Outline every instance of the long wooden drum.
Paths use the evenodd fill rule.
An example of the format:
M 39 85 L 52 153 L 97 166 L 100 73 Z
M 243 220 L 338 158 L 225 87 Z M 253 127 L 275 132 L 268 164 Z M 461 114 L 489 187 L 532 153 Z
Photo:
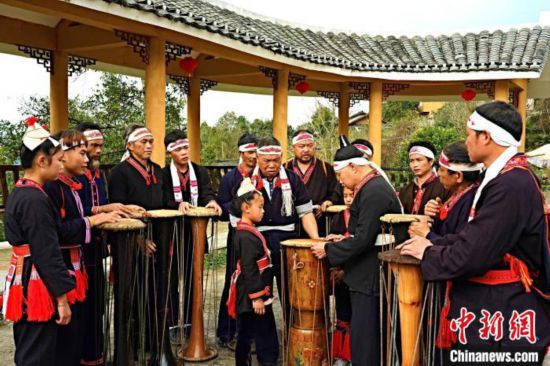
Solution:
M 395 244 L 400 244 L 409 238 L 408 230 L 409 226 L 412 222 L 431 221 L 431 217 L 424 215 L 402 214 L 387 214 L 379 218 L 383 224 L 389 225 L 390 234 L 394 235 L 395 239 Z
M 203 305 L 202 301 L 203 297 L 203 282 L 204 260 L 207 226 L 210 218 L 217 215 L 215 210 L 203 207 L 194 207 L 184 215 L 190 217 L 191 221 L 193 244 L 193 273 L 192 275 L 193 297 L 191 317 L 191 333 L 187 348 L 184 350 L 183 357 L 185 361 L 206 361 L 217 357 L 217 350 L 207 347 L 205 341 L 204 328 Z
M 328 295 L 328 266 L 325 260 L 319 260 L 312 255 L 311 248 L 312 244 L 319 242 L 319 240 L 305 239 L 294 239 L 281 242 L 285 257 L 290 305 L 290 313 L 287 348 L 284 360 L 284 365 L 299 366 L 319 366 L 327 364 L 329 359 L 328 352 L 327 317 L 328 312 L 326 310 Z
M 108 233 L 109 237 L 109 241 L 112 246 L 113 266 L 110 270 L 114 270 L 114 335 L 115 339 L 114 344 L 114 351 L 113 364 L 119 366 L 133 365 L 136 348 L 135 339 L 135 335 L 137 331 L 133 311 L 133 299 L 134 291 L 132 287 L 136 274 L 136 254 L 139 249 L 138 237 L 143 237 L 143 231 L 146 226 L 142 221 L 135 219 L 122 219 L 115 223 L 106 223 L 98 227 Z M 106 334 L 109 334 L 110 329 L 105 329 Z
M 423 283 L 419 260 L 412 257 L 401 255 L 399 250 L 390 250 L 379 253 L 378 257 L 382 262 L 387 263 L 392 274 L 396 282 L 398 309 L 391 309 L 393 319 L 400 318 L 401 350 L 401 365 L 406 366 L 415 366 L 419 365 L 420 355 L 419 343 L 420 331 L 420 326 L 422 311 Z M 393 323 L 390 332 L 397 332 L 397 324 Z M 397 311 L 399 312 L 399 317 L 395 316 Z M 395 364 L 388 361 L 389 365 Z M 390 347 L 395 347 L 393 343 Z
M 148 290 L 154 294 L 147 294 L 148 298 L 151 302 L 150 307 L 151 311 L 149 312 L 154 320 L 150 326 L 156 328 L 151 337 L 150 356 L 150 364 L 156 364 L 164 366 L 176 365 L 176 361 L 172 352 L 169 339 L 169 319 L 171 315 L 169 307 L 171 294 L 171 284 L 175 283 L 176 279 L 171 277 L 175 264 L 171 252 L 173 247 L 179 247 L 181 239 L 179 227 L 181 226 L 183 213 L 178 210 L 169 210 L 163 209 L 159 210 L 149 210 L 143 215 L 151 225 L 154 232 L 153 239 L 158 248 L 154 254 L 154 266 L 150 266 L 153 272 L 153 276 L 147 275 L 153 286 Z

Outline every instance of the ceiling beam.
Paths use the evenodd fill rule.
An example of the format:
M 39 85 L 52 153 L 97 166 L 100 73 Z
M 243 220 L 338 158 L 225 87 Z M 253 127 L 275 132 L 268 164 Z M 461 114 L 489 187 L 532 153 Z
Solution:
M 50 49 L 55 49 L 56 39 L 55 29 L 45 26 L 27 22 L 20 20 L 3 16 L 0 16 L 0 42 L 15 45 L 19 44 L 39 48 Z

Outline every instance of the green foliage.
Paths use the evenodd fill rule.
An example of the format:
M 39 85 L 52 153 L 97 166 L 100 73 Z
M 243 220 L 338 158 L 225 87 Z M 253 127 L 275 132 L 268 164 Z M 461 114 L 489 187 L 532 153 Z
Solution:
M 528 110 L 526 134 L 526 151 L 533 150 L 549 142 L 550 140 L 550 99 L 536 99 Z
M 102 127 L 105 138 L 104 163 L 117 163 L 124 150 L 124 131 L 129 124 L 144 124 L 144 93 L 141 80 L 103 72 L 99 84 L 94 93 L 85 99 L 73 98 L 69 100 L 69 128 L 73 128 L 82 122 L 96 122 Z M 17 128 L 9 128 L 10 122 L 0 121 L 0 136 L 4 142 L 0 148 L 1 157 L 0 161 L 4 164 L 17 162 L 18 152 L 21 136 L 24 131 L 24 126 L 20 123 L 12 124 Z M 174 85 L 168 85 L 166 92 L 166 126 L 168 131 L 177 128 L 184 128 L 184 118 L 182 114 L 185 103 L 185 99 Z M 44 96 L 33 96 L 24 101 L 18 111 L 25 116 L 35 115 L 39 118 L 40 123 L 49 124 L 49 99 Z
M 410 112 L 416 112 L 419 104 L 418 102 L 413 102 L 407 101 L 403 102 L 397 101 L 386 101 L 383 105 L 383 121 L 390 124 L 407 116 L 410 115 Z

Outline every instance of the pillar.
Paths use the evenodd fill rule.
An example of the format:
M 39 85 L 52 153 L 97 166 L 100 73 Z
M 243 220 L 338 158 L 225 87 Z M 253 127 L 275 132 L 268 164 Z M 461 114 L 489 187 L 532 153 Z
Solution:
M 165 83 L 166 85 L 165 41 L 159 38 L 151 38 L 149 45 L 149 61 L 145 71 L 145 120 L 146 126 L 152 133 L 155 140 L 153 152 L 151 160 L 164 167 L 166 159 L 164 143 L 166 119 L 165 116 L 166 100 Z
M 509 80 L 496 80 L 495 85 L 495 95 L 494 99 L 499 101 L 503 101 L 507 103 L 509 103 Z
M 339 97 L 338 112 L 338 131 L 340 135 L 344 135 L 349 136 L 349 116 L 350 100 L 349 98 L 350 94 L 347 88 L 344 83 L 341 89 Z
M 521 116 L 522 120 L 523 130 L 521 138 L 521 142 L 520 151 L 525 153 L 526 133 L 526 118 L 527 96 L 527 79 L 520 79 L 515 82 L 520 88 L 518 92 L 517 103 L 518 103 L 517 108 Z
M 286 161 L 288 143 L 287 138 L 288 132 L 288 83 L 289 69 L 283 69 L 278 71 L 277 76 L 277 86 L 274 90 L 273 95 L 273 135 L 281 144 L 283 155 L 283 161 Z
M 50 75 L 50 129 L 52 134 L 68 128 L 68 55 L 66 52 L 58 51 L 53 51 L 53 59 L 52 63 L 53 67 L 53 71 Z
M 189 79 L 189 92 L 187 102 L 187 108 L 188 124 L 187 131 L 190 148 L 190 160 L 196 163 L 200 163 L 200 96 L 200 77 L 192 76 Z
M 381 165 L 382 135 L 382 104 L 383 100 L 382 91 L 382 81 L 373 81 L 371 84 L 369 104 L 369 128 L 368 132 L 369 140 L 372 144 L 374 148 L 374 155 L 372 160 L 377 164 Z

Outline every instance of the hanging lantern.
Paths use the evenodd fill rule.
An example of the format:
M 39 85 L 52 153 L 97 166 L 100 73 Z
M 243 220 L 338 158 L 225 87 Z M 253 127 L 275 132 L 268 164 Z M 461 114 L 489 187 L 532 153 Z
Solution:
M 475 98 L 477 93 L 474 90 L 470 89 L 466 89 L 461 93 L 461 97 L 466 101 L 470 101 L 474 99 Z
M 199 64 L 198 60 L 189 56 L 180 60 L 179 63 L 180 68 L 187 74 L 190 75 L 195 71 Z
M 25 121 L 25 124 L 29 127 L 33 127 L 38 120 L 39 119 L 35 116 L 30 116 L 32 117 L 28 117 Z
M 295 88 L 301 94 L 303 94 L 309 91 L 310 87 L 310 86 L 307 82 L 303 81 L 302 81 L 298 83 Z

